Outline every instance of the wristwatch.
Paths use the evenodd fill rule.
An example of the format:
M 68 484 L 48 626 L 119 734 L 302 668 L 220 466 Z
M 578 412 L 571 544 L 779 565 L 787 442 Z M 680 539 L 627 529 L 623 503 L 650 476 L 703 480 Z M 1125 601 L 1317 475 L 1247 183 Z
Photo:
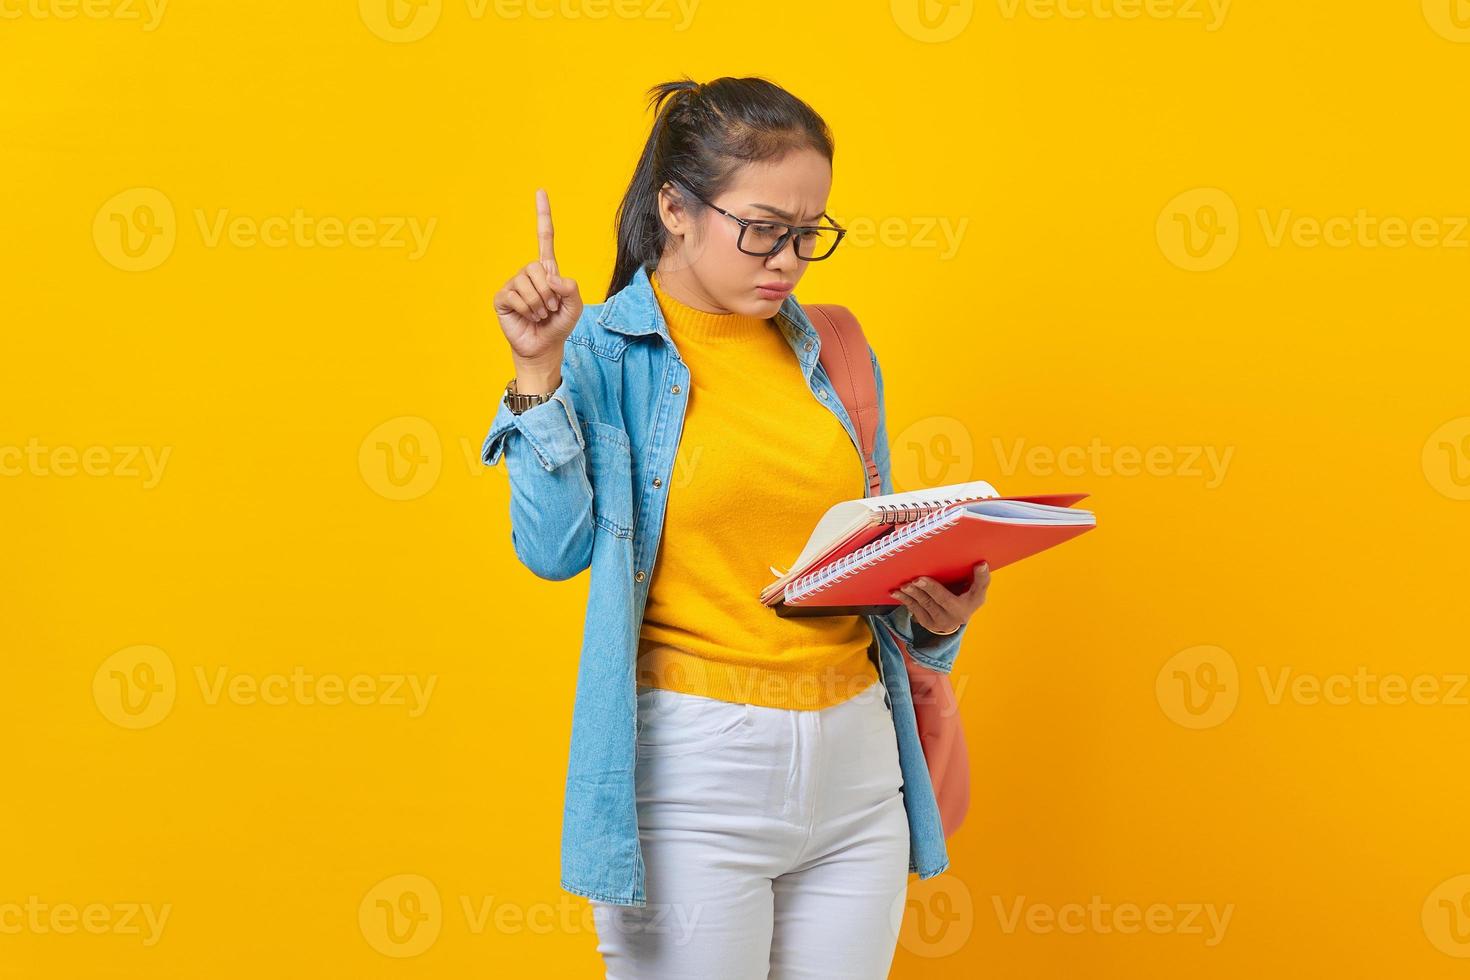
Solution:
M 507 386 L 504 401 L 512 413 L 518 415 L 529 408 L 548 401 L 552 399 L 554 391 L 541 394 L 533 394 L 519 393 L 516 388 L 516 379 L 512 378 Z

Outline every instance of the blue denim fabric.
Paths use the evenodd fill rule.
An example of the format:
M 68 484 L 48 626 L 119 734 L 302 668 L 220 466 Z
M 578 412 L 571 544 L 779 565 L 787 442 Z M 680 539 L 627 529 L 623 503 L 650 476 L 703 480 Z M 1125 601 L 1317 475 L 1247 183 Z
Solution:
M 590 567 L 590 583 L 575 696 L 562 828 L 561 886 L 569 892 L 617 905 L 646 906 L 645 872 L 638 834 L 634 779 L 637 702 L 635 671 L 639 635 L 690 388 L 690 371 L 677 352 L 649 282 L 649 268 L 639 268 L 628 285 L 602 303 L 586 306 L 566 343 L 560 383 L 551 400 L 514 415 L 502 400 L 481 450 L 486 466 L 507 460 L 512 544 L 518 559 L 539 578 L 565 580 Z M 902 605 L 881 616 L 867 616 L 878 642 L 879 666 L 895 722 L 911 841 L 910 870 L 927 879 L 946 870 L 949 863 L 939 812 L 919 739 L 903 655 L 889 629 L 903 639 L 916 663 L 948 674 L 967 627 L 944 637 L 927 632 Z M 862 468 L 854 426 L 819 361 L 819 336 L 792 293 L 779 308 L 775 319 L 798 361 L 813 397 L 832 410 L 854 441 L 854 466 Z M 892 492 L 881 369 L 869 350 L 877 377 L 880 414 L 874 450 L 884 495 Z M 754 596 L 731 596 L 731 601 L 756 601 Z M 749 396 L 760 398 L 760 387 L 753 383 Z

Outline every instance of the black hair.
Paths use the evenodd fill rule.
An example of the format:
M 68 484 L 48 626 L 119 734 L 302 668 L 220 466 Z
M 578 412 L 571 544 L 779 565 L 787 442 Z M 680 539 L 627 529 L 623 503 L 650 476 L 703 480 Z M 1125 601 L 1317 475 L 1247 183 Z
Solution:
M 622 290 L 631 280 L 640 265 L 651 266 L 662 255 L 667 235 L 658 210 L 659 189 L 673 179 L 710 201 L 723 191 L 741 166 L 751 162 L 773 162 L 798 149 L 813 148 L 831 162 L 834 142 L 826 122 L 806 103 L 769 80 L 759 77 L 723 77 L 701 84 L 687 78 L 661 83 L 648 89 L 649 105 L 656 114 L 646 143 L 616 215 L 617 254 L 607 296 Z M 680 189 L 680 198 L 692 210 L 702 205 Z

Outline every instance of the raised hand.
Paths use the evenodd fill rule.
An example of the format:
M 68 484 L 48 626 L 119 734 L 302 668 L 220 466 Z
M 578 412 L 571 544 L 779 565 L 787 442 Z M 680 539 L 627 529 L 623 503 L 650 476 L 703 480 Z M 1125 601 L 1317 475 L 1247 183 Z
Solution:
M 493 307 L 515 358 L 521 390 L 530 393 L 536 390 L 526 384 L 522 374 L 550 378 L 559 371 L 565 342 L 582 312 L 583 304 L 576 281 L 560 275 L 554 250 L 554 232 L 548 195 L 543 188 L 536 191 L 538 258 L 511 277 L 494 296 Z

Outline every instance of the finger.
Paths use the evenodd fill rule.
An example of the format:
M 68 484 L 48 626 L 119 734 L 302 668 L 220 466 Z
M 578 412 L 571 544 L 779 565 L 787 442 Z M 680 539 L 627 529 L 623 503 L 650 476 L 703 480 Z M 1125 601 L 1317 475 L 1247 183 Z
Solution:
M 942 619 L 960 617 L 962 610 L 960 600 L 946 587 L 929 577 L 919 577 L 905 586 L 924 609 L 937 618 Z
M 990 570 L 987 562 L 980 562 L 973 570 L 972 583 L 964 596 L 972 601 L 978 598 L 982 600 L 990 582 Z
M 569 298 L 577 293 L 578 287 L 576 280 L 558 275 L 549 275 L 548 280 L 551 288 L 562 297 Z
M 544 188 L 538 188 L 536 195 L 537 207 L 537 232 L 539 252 L 539 259 L 545 267 L 547 271 L 554 274 L 558 272 L 554 250 L 554 232 L 548 194 Z
M 544 318 L 547 314 L 544 301 L 527 274 L 523 272 L 512 281 L 512 286 L 529 305 L 538 318 Z
M 539 263 L 531 263 L 526 267 L 525 272 L 535 286 L 547 309 L 554 311 L 559 307 L 560 301 L 556 293 L 549 283 L 549 275 L 543 266 Z
M 917 600 L 904 591 L 904 586 L 894 593 L 909 611 L 912 622 L 935 631 L 939 631 L 939 620 Z
M 502 291 L 503 299 L 498 298 L 496 307 L 497 313 L 514 311 L 519 314 L 529 322 L 537 320 L 529 304 L 515 291 L 508 288 Z M 503 311 L 501 307 L 502 301 L 504 305 Z

